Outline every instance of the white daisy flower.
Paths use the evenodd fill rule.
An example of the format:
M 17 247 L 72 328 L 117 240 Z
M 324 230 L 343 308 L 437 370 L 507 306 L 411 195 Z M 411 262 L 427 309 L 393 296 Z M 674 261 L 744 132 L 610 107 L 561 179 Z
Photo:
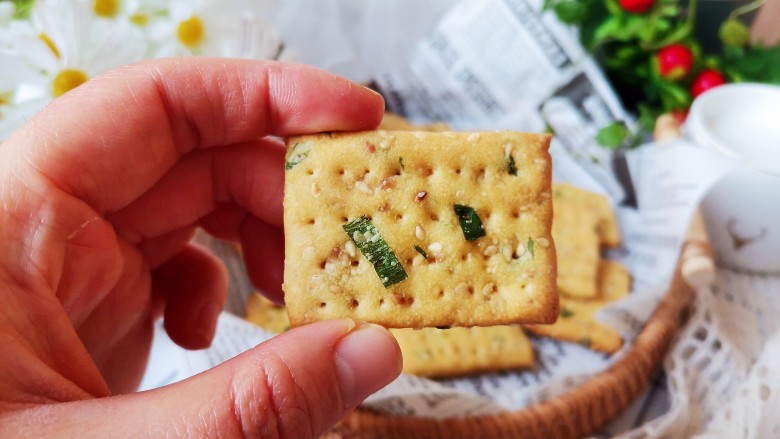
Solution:
M 0 141 L 6 138 L 10 132 L 53 99 L 77 87 L 91 78 L 112 68 L 132 63 L 143 58 L 146 47 L 142 32 L 129 22 L 125 23 L 94 20 L 91 1 L 81 0 L 37 0 L 29 21 L 14 20 L 12 24 L 20 24 L 13 29 L 10 46 L 3 50 L 3 57 L 0 61 L 0 94 L 1 98 Z
M 260 20 L 262 11 L 270 9 L 270 1 L 248 3 L 242 0 L 171 0 L 169 12 L 169 20 L 157 23 L 149 29 L 151 38 L 157 45 L 156 56 L 170 56 L 197 55 L 231 57 L 266 57 L 274 52 L 267 50 L 268 43 L 262 43 L 263 34 L 256 25 Z M 257 56 L 258 49 L 267 52 Z
M 132 63 L 143 58 L 146 46 L 141 32 L 128 23 L 101 23 L 94 21 L 90 2 L 79 0 L 38 0 L 32 13 L 33 34 L 21 39 L 18 43 L 18 51 L 36 71 L 40 72 L 37 78 L 32 78 L 30 82 L 40 85 L 48 98 L 56 98 L 91 78 L 112 68 Z

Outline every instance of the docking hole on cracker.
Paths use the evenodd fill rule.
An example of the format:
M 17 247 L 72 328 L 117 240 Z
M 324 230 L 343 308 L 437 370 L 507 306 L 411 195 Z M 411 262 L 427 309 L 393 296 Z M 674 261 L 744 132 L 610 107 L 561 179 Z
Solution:
M 552 324 L 560 314 L 556 284 L 556 252 L 552 234 L 552 197 L 549 135 L 508 132 L 478 132 L 374 131 L 355 133 L 328 133 L 287 138 L 284 204 L 285 246 L 284 292 L 290 321 L 293 327 L 319 320 L 349 317 L 394 328 L 457 326 L 488 326 L 519 323 Z

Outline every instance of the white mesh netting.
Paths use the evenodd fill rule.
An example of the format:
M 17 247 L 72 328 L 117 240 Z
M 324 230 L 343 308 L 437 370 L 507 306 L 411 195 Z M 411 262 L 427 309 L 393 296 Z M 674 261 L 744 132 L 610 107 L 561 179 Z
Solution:
M 688 322 L 673 345 L 665 360 L 664 366 L 669 387 L 670 407 L 668 412 L 643 426 L 619 436 L 623 438 L 690 438 L 780 438 L 780 277 L 746 275 L 720 268 L 716 285 L 696 292 L 695 306 Z

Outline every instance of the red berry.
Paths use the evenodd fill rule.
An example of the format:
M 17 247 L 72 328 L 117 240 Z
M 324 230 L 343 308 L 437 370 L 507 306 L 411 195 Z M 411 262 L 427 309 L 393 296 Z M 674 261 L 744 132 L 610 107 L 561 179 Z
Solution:
M 693 98 L 695 98 L 709 89 L 722 85 L 726 83 L 725 77 L 718 71 L 714 69 L 708 69 L 701 72 L 694 80 L 691 86 L 691 94 Z
M 644 13 L 648 11 L 654 6 L 655 0 L 619 0 L 620 6 L 629 13 L 640 14 Z
M 693 63 L 693 55 L 689 48 L 681 44 L 677 43 L 666 46 L 656 53 L 656 59 L 660 76 L 664 78 L 676 81 L 683 78 L 688 75 L 691 70 Z

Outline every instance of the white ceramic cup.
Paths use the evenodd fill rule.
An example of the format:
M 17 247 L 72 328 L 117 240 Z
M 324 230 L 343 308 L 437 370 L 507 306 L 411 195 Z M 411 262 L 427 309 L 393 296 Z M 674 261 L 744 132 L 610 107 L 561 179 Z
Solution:
M 695 100 L 683 129 L 685 136 L 695 144 L 714 149 L 734 160 L 735 169 L 715 184 L 704 199 L 701 208 L 707 232 L 719 263 L 726 267 L 753 273 L 780 274 L 780 86 L 744 83 L 724 85 L 705 92 Z

